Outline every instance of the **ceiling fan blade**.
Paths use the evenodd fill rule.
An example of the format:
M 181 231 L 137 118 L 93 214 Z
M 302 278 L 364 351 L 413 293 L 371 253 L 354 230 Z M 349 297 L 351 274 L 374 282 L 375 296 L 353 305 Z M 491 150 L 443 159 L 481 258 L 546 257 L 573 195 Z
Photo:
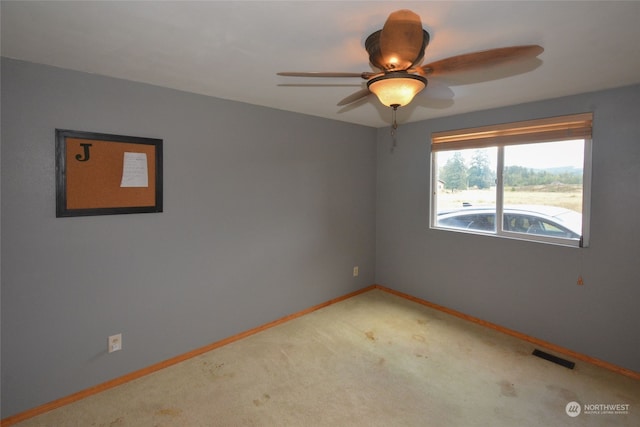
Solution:
M 383 73 L 364 72 L 360 73 L 346 72 L 279 72 L 276 74 L 281 76 L 304 77 L 359 77 L 366 80 Z
M 364 88 L 352 94 L 341 100 L 337 105 L 339 106 L 343 106 L 354 102 L 371 94 L 372 93 L 368 88 Z
M 505 64 L 513 61 L 536 57 L 544 51 L 543 47 L 536 45 L 524 45 L 520 46 L 516 46 L 492 49 L 484 51 L 480 51 L 451 57 L 424 65 L 413 70 L 410 70 L 426 76 L 437 76 L 457 72 L 470 71 L 492 66 Z
M 391 71 L 405 70 L 409 68 L 420 59 L 423 57 L 425 44 L 425 34 L 429 35 L 423 30 L 420 16 L 409 10 L 400 10 L 390 14 L 381 31 L 379 36 L 380 64 L 374 64 L 384 70 Z

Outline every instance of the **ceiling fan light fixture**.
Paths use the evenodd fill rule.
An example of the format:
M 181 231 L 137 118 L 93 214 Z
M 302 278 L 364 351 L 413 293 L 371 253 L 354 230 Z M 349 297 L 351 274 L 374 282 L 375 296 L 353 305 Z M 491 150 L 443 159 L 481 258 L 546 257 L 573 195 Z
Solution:
M 409 74 L 405 72 L 392 72 L 381 76 L 373 78 L 367 82 L 368 89 L 375 94 L 383 105 L 390 107 L 404 106 L 410 103 L 417 94 L 427 86 L 427 79 L 419 75 Z

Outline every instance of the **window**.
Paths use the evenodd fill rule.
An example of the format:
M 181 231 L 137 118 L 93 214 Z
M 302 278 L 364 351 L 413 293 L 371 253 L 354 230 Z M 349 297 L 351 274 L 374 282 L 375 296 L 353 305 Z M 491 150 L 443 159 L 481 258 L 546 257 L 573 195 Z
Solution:
M 588 246 L 592 113 L 567 116 L 436 133 L 432 133 L 431 228 L 494 235 L 503 237 L 573 246 Z

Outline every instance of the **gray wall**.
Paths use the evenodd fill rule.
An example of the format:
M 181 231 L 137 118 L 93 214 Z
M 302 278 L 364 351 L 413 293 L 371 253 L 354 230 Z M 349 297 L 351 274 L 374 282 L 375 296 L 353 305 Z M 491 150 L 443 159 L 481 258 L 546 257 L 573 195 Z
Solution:
M 207 97 L 125 81 L 2 59 L 2 418 L 180 354 L 374 283 L 375 237 L 375 129 Z M 55 218 L 55 189 L 54 128 L 159 138 L 164 140 L 164 213 L 67 218 Z M 122 332 L 124 350 L 107 355 L 107 336 Z M 352 266 L 360 266 L 360 277 L 352 278 Z
M 636 371 L 640 371 L 640 270 L 638 266 L 640 252 L 640 85 L 619 89 L 403 125 L 398 130 L 398 148 L 391 154 L 388 129 L 378 130 L 377 228 L 376 282 L 547 341 Z M 539 118 L 588 111 L 594 112 L 591 240 L 589 248 L 579 249 L 429 229 L 430 136 L 432 132 L 498 123 Z M 584 278 L 584 287 L 575 283 L 581 273 Z
M 640 372 L 640 271 L 635 267 L 640 251 L 640 121 L 640 86 L 402 125 L 398 130 L 398 148 L 391 154 L 389 129 L 378 130 L 108 78 L 2 59 L 1 244 L 2 314 L 2 418 L 199 347 L 373 283 L 379 283 L 586 354 Z M 589 111 L 594 111 L 593 177 L 591 247 L 580 249 L 431 230 L 428 226 L 429 140 L 430 132 Z M 54 131 L 55 127 L 164 139 L 164 213 L 55 219 Z M 123 332 L 124 351 L 106 354 L 107 335 Z M 352 266 L 360 265 L 360 278 L 351 278 Z M 577 275 L 584 275 L 585 286 L 576 286 Z

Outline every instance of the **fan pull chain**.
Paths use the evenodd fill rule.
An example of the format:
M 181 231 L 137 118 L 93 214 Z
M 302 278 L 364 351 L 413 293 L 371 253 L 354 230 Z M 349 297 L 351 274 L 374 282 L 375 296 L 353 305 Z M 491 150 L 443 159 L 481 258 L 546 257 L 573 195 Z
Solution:
M 392 109 L 392 125 L 391 132 L 392 142 L 392 146 L 390 150 L 392 153 L 397 145 L 397 142 L 396 133 L 398 126 L 396 118 L 398 105 L 394 104 L 395 105 L 391 105 Z

